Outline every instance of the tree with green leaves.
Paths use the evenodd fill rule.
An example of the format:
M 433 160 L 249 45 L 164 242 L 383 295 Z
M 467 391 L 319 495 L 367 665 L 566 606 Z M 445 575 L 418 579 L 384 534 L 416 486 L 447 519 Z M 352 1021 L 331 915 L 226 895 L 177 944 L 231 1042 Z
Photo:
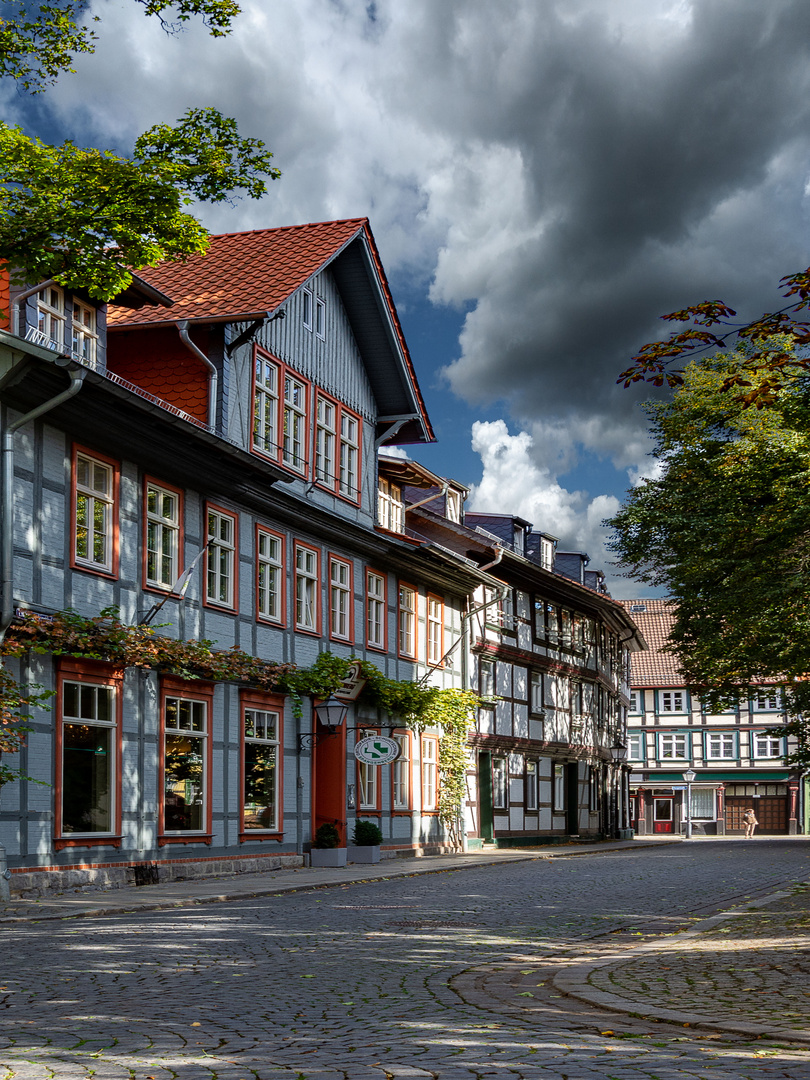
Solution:
M 675 621 L 670 641 L 686 679 L 716 704 L 741 698 L 757 681 L 777 681 L 786 688 L 790 712 L 810 715 L 810 486 L 810 380 L 798 364 L 791 379 L 773 386 L 772 374 L 747 352 L 721 353 L 686 363 L 671 401 L 647 403 L 661 473 L 631 489 L 620 512 L 607 523 L 613 530 L 612 549 L 629 576 L 665 590 L 674 605 Z M 791 340 L 768 338 L 764 343 L 769 352 L 793 357 Z M 742 371 L 750 387 L 744 396 L 728 390 Z M 803 737 L 803 722 L 799 720 L 795 732 Z
M 18 282 L 34 282 L 51 278 L 70 288 L 84 287 L 95 298 L 109 300 L 129 284 L 133 270 L 206 252 L 209 234 L 186 207 L 196 201 L 219 202 L 242 194 L 261 199 L 269 180 L 280 176 L 263 141 L 240 137 L 236 123 L 212 108 L 190 109 L 174 126 L 159 124 L 137 138 L 130 158 L 108 151 L 81 148 L 69 141 L 54 147 L 24 133 L 21 129 L 0 123 L 0 159 L 4 164 L 0 192 L 0 259 L 12 267 Z M 76 54 L 94 51 L 95 35 L 86 0 L 58 0 L 52 4 L 0 0 L 5 18 L 0 17 L 0 76 L 12 77 L 33 93 L 42 91 L 62 73 L 69 72 Z M 227 35 L 240 8 L 231 0 L 134 0 L 172 33 L 195 15 L 201 18 L 213 36 Z

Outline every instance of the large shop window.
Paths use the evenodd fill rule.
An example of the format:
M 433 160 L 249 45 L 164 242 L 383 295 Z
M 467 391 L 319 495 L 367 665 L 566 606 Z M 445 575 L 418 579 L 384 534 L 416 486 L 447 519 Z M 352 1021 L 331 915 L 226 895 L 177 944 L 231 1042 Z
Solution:
M 263 707 L 254 707 L 253 699 L 246 698 L 243 703 L 243 833 L 250 836 L 271 833 L 277 834 L 280 830 L 280 768 L 281 708 L 268 708 L 266 702 L 257 702 Z
M 59 729 L 58 738 L 56 847 L 85 839 L 117 838 L 120 828 L 120 754 L 119 731 L 120 679 L 70 672 L 60 675 L 58 692 Z
M 218 508 L 208 506 L 207 513 L 208 535 L 206 588 L 206 599 L 209 604 L 235 609 L 236 587 L 237 521 L 236 516 Z
M 73 490 L 73 565 L 111 576 L 117 572 L 117 524 L 118 468 L 117 463 L 99 455 L 92 455 L 74 447 Z
M 147 587 L 170 591 L 180 576 L 179 566 L 182 502 L 181 492 L 147 481 L 145 488 L 145 579 Z
M 202 697 L 188 692 L 175 693 L 170 690 L 163 694 L 163 833 L 170 837 L 207 836 L 210 832 L 210 784 L 211 762 L 210 729 L 211 696 Z

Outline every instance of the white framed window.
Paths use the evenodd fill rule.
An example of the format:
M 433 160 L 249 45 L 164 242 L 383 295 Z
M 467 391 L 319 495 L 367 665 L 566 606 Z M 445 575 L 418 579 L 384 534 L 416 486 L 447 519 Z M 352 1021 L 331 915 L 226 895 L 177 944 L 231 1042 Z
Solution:
M 438 738 L 434 736 L 421 736 L 422 789 L 422 812 L 435 812 L 438 808 Z
M 553 803 L 555 812 L 564 812 L 566 808 L 565 803 L 565 766 L 561 764 L 554 764 L 553 791 Z
M 457 523 L 461 523 L 462 496 L 460 491 L 449 487 L 446 494 L 446 516 L 448 520 Z
M 170 590 L 179 577 L 180 499 L 179 493 L 152 483 L 147 483 L 145 496 L 146 512 L 146 584 L 153 588 Z
M 414 589 L 406 585 L 400 584 L 399 589 L 398 632 L 398 646 L 400 654 L 407 657 L 416 657 L 416 640 L 417 594 Z
M 255 362 L 253 440 L 254 448 L 272 457 L 277 458 L 279 450 L 278 428 L 279 388 L 278 390 L 279 370 L 277 365 L 257 352 Z
M 207 513 L 208 529 L 207 575 L 206 598 L 209 603 L 230 608 L 234 608 L 235 592 L 236 520 L 235 516 L 220 510 L 209 508 Z
M 316 445 L 316 461 L 315 476 L 318 481 L 329 486 L 333 486 L 336 476 L 337 418 L 337 408 L 334 403 L 319 396 L 317 408 Z
M 351 591 L 352 577 L 350 563 L 341 560 L 330 559 L 330 632 L 332 637 L 347 640 L 351 637 Z
M 781 707 L 781 701 L 778 689 L 772 688 L 758 690 L 752 699 L 753 710 L 757 712 L 769 712 L 780 711 Z
M 359 810 L 377 810 L 379 797 L 379 782 L 380 766 L 357 761 L 357 778 L 359 802 Z M 377 730 L 364 729 L 357 732 L 358 740 L 380 734 Z
M 427 660 L 429 664 L 440 664 L 443 654 L 443 631 L 444 605 L 442 599 L 429 594 L 427 600 Z
M 642 732 L 628 732 L 628 758 L 632 761 L 644 761 L 644 736 Z
M 358 419 L 346 411 L 342 409 L 340 424 L 340 461 L 339 490 L 342 495 L 352 500 L 357 500 L 359 493 L 358 479 L 359 437 L 360 425 Z
M 686 695 L 685 691 L 679 690 L 666 690 L 659 692 L 660 708 L 660 712 L 667 712 L 684 713 L 686 710 Z
M 754 732 L 752 736 L 754 744 L 754 758 L 767 758 L 772 759 L 784 757 L 784 737 L 771 735 L 763 732 Z
M 206 832 L 209 789 L 208 750 L 207 746 L 208 730 L 207 702 L 179 696 L 166 696 L 164 703 L 164 831 L 168 833 Z
M 537 761 L 525 759 L 525 776 L 524 780 L 525 790 L 525 807 L 526 811 L 536 811 L 538 808 L 538 786 Z
M 400 486 L 389 481 L 381 476 L 378 481 L 378 523 L 381 527 L 393 532 L 403 532 L 403 525 L 404 507 Z
M 284 376 L 283 438 L 282 460 L 285 465 L 301 474 L 306 473 L 307 464 L 305 455 L 306 437 L 306 417 L 307 385 L 288 372 Z
M 65 680 L 62 684 L 60 699 L 62 732 L 59 792 L 62 836 L 111 834 L 115 831 L 117 786 L 116 765 L 116 727 L 115 688 L 109 685 Z
M 374 648 L 385 649 L 385 610 L 386 604 L 384 576 L 368 570 L 366 580 L 366 625 L 367 645 Z
M 279 752 L 281 719 L 279 711 L 249 707 L 243 709 L 243 828 L 245 832 L 278 831 L 279 825 Z
M 629 712 L 632 714 L 640 714 L 643 710 L 643 695 L 642 691 L 636 690 L 631 690 L 629 694 Z
M 65 343 L 65 306 L 63 290 L 56 286 L 50 286 L 37 295 L 37 328 L 40 339 L 40 343 L 47 347 L 60 349 Z
M 715 817 L 715 789 L 707 788 L 700 788 L 692 787 L 691 792 L 691 815 L 692 819 L 713 820 Z
M 309 330 L 313 330 L 313 296 L 310 289 L 304 288 L 302 291 L 302 322 L 304 327 Z
M 663 759 L 686 760 L 687 738 L 685 733 L 662 733 L 658 735 L 659 753 L 659 759 Z
M 318 618 L 317 594 L 318 590 L 318 553 L 312 549 L 296 545 L 295 553 L 296 573 L 296 629 L 317 632 Z
M 547 539 L 541 537 L 540 544 L 540 563 L 541 567 L 547 570 L 553 570 L 554 556 L 554 543 Z
M 400 746 L 401 751 L 400 755 L 393 764 L 392 781 L 392 803 L 394 811 L 406 811 L 410 809 L 411 803 L 410 787 L 411 781 L 410 764 L 410 737 L 406 732 L 392 736 Z
M 507 760 L 502 757 L 492 757 L 492 800 L 494 809 L 506 809 L 507 805 L 507 786 L 508 782 L 507 769 Z
M 496 687 L 495 678 L 495 662 L 487 659 L 479 659 L 479 683 L 481 696 L 486 697 L 490 697 L 494 696 Z
M 325 301 L 320 298 L 316 298 L 314 312 L 314 328 L 316 336 L 323 340 L 326 335 L 326 308 Z
M 673 817 L 673 798 L 660 798 L 656 797 L 653 801 L 654 805 L 653 815 L 655 821 L 672 821 Z
M 532 713 L 538 714 L 544 712 L 544 682 L 543 673 L 539 672 L 531 672 L 530 691 L 530 708 Z
M 276 622 L 283 622 L 283 597 L 284 561 L 283 538 L 264 529 L 257 528 L 257 605 L 259 617 Z
M 75 299 L 73 303 L 72 330 L 72 352 L 75 358 L 90 366 L 95 366 L 97 354 L 98 333 L 97 335 L 96 309 Z
M 115 473 L 111 464 L 77 451 L 75 459 L 74 483 L 75 487 L 74 555 L 76 563 L 87 568 L 109 573 L 113 571 L 114 557 L 115 501 Z
M 711 732 L 707 734 L 706 745 L 706 755 L 708 759 L 716 760 L 723 759 L 737 759 L 736 732 Z

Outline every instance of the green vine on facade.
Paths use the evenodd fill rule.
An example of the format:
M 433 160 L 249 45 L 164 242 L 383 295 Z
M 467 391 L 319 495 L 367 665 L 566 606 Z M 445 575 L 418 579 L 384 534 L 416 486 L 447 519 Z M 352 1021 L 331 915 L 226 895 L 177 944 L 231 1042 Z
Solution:
M 356 658 L 345 659 L 324 651 L 309 669 L 261 659 L 235 647 L 218 651 L 213 640 L 174 640 L 158 634 L 152 626 L 131 626 L 121 621 L 118 610 L 111 607 L 90 618 L 64 610 L 48 618 L 28 612 L 10 629 L 0 649 L 0 655 L 20 657 L 29 652 L 104 661 L 121 668 L 133 667 L 156 670 L 186 679 L 237 683 L 264 691 L 290 695 L 294 714 L 301 717 L 304 697 L 325 698 L 340 688 Z M 454 838 L 466 790 L 466 737 L 480 700 L 474 691 L 420 685 L 409 680 L 391 680 L 369 661 L 360 661 L 360 672 L 366 682 L 359 700 L 386 712 L 394 723 L 418 733 L 428 728 L 439 728 L 439 817 Z M 44 706 L 51 693 L 22 689 L 4 667 L 0 666 L 0 753 L 17 752 L 24 742 L 28 710 Z M 0 785 L 21 775 L 0 763 Z

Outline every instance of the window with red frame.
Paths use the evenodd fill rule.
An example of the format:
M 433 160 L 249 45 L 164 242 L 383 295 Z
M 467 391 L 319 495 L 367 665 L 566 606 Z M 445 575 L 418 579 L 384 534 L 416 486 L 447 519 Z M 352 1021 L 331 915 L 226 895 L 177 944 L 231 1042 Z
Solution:
M 316 407 L 315 478 L 319 485 L 353 502 L 358 502 L 360 497 L 359 474 L 361 420 L 343 405 L 319 393 Z
M 411 657 L 416 657 L 417 591 L 409 586 L 400 583 L 399 590 L 398 633 L 398 643 L 399 653 L 404 656 Z
M 282 418 L 282 461 L 284 465 L 303 475 L 307 474 L 306 437 L 307 384 L 291 372 L 287 370 L 284 375 L 284 392 Z
M 316 633 L 318 629 L 319 556 L 316 550 L 300 545 L 295 545 L 295 624 L 297 629 Z
M 208 760 L 209 718 L 209 706 L 207 700 L 199 700 L 179 694 L 167 694 L 164 700 L 164 731 L 163 762 L 164 790 L 164 833 L 206 833 L 210 798 L 210 781 Z
M 370 648 L 379 649 L 385 649 L 386 589 L 386 580 L 385 576 L 372 571 L 367 571 L 366 582 L 366 626 L 367 644 Z
M 438 785 L 439 781 L 438 766 L 438 737 L 432 736 L 422 736 L 421 740 L 422 778 L 422 812 L 435 812 L 438 808 Z
M 108 574 L 114 573 L 116 563 L 118 466 L 109 459 L 95 456 L 81 450 L 76 450 L 73 477 L 74 484 L 73 499 L 74 511 L 73 534 L 73 557 L 76 566 Z
M 358 806 L 360 810 L 375 811 L 379 809 L 380 783 L 380 766 L 357 761 Z M 375 729 L 362 729 L 357 731 L 358 741 L 363 738 L 379 735 L 379 731 Z
M 410 734 L 406 732 L 393 733 L 393 737 L 400 747 L 400 754 L 392 766 L 392 810 L 402 812 L 411 810 L 411 767 Z
M 180 548 L 182 497 L 178 491 L 147 481 L 145 488 L 145 529 L 146 533 L 145 556 L 145 580 L 148 588 L 170 590 L 180 576 Z
M 351 640 L 352 573 L 351 563 L 330 557 L 330 636 L 342 640 Z
M 282 622 L 284 618 L 283 608 L 284 596 L 284 538 L 259 526 L 256 533 L 257 591 L 257 606 L 259 618 L 275 622 Z
M 208 603 L 234 610 L 236 597 L 237 544 L 237 516 L 209 505 L 207 512 L 208 540 L 206 583 L 206 599 Z
M 429 594 L 427 600 L 427 663 L 436 665 L 441 662 L 443 654 L 443 635 L 444 605 L 441 598 Z

